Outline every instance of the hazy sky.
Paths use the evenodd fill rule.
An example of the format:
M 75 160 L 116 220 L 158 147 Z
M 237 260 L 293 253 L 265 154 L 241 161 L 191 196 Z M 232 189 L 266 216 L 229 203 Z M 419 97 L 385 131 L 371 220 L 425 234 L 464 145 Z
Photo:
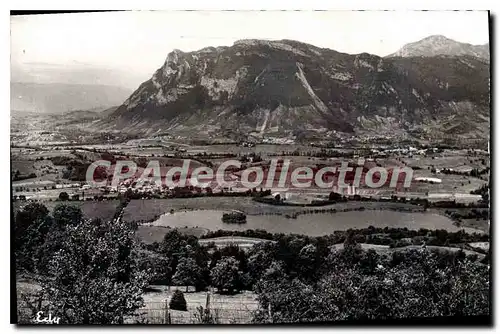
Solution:
M 105 66 L 133 72 L 148 77 L 162 65 L 168 53 L 174 49 L 193 51 L 208 46 L 232 45 L 235 40 L 248 38 L 269 39 L 292 39 L 348 53 L 366 52 L 383 56 L 394 52 L 405 44 L 433 35 L 438 34 L 463 42 L 474 44 L 483 44 L 489 42 L 487 11 L 460 12 L 454 11 L 409 12 L 339 11 L 315 12 L 261 12 L 186 12 L 138 11 L 132 12 L 118 12 L 44 15 L 11 17 L 11 59 L 13 64 L 37 62 L 60 64 L 82 63 Z

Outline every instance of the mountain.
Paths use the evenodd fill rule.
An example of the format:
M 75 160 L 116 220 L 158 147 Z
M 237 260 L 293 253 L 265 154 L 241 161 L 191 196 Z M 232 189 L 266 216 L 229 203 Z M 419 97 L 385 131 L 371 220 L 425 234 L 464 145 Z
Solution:
M 452 57 L 448 56 L 405 58 L 383 58 L 366 53 L 351 55 L 294 41 L 239 40 L 229 47 L 209 47 L 193 52 L 172 51 L 162 66 L 145 82 L 111 115 L 107 125 L 126 131 L 149 134 L 165 131 L 184 133 L 191 136 L 218 136 L 230 133 L 282 136 L 329 136 L 339 132 L 352 135 L 371 134 L 391 136 L 412 133 L 422 137 L 443 134 L 442 126 L 446 125 L 450 132 L 475 136 L 486 136 L 489 128 L 489 63 L 471 56 Z
M 401 49 L 394 53 L 387 56 L 388 57 L 420 57 L 418 56 L 431 57 L 440 55 L 459 56 L 471 56 L 481 58 L 489 61 L 490 56 L 489 53 L 489 44 L 479 45 L 474 45 L 458 42 L 441 35 L 433 35 L 416 42 L 404 45 Z
M 53 83 L 37 84 L 39 83 L 11 82 L 11 111 L 35 111 L 41 113 L 63 113 L 75 110 L 82 110 L 103 109 L 122 104 L 132 92 L 131 90 L 115 86 Z

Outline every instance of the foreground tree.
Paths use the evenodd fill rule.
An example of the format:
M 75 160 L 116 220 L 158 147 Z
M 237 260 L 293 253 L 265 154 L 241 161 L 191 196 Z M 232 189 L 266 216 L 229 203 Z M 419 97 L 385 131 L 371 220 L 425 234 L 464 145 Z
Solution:
M 221 261 L 218 261 L 214 268 L 213 267 L 210 274 L 212 285 L 218 289 L 219 292 L 227 291 L 230 293 L 237 289 L 240 284 L 240 277 L 241 273 L 238 268 L 238 262 L 235 258 L 231 257 L 222 257 Z
M 305 279 L 311 279 L 315 272 L 318 260 L 317 255 L 317 249 L 313 244 L 308 244 L 301 249 L 298 256 L 297 261 L 297 269 L 299 276 Z
M 414 249 L 395 253 L 385 258 L 377 256 L 372 252 L 356 251 L 361 260 L 353 264 L 351 250 L 333 251 L 326 261 L 330 263 L 330 268 L 319 281 L 309 283 L 296 279 L 288 279 L 281 267 L 273 263 L 256 285 L 260 307 L 254 318 L 255 322 L 271 321 L 276 322 L 303 322 L 378 319 L 394 319 L 422 317 L 484 315 L 490 314 L 489 299 L 489 267 L 455 254 L 445 254 L 422 249 Z
M 267 268 L 271 265 L 275 256 L 275 245 L 270 242 L 262 242 L 254 245 L 248 252 L 248 273 L 252 279 L 252 283 L 256 283 L 262 276 Z
M 202 270 L 192 258 L 182 258 L 179 262 L 177 266 L 176 271 L 172 278 L 172 284 L 186 286 L 186 293 L 188 290 L 189 286 L 195 286 L 199 284 L 198 282 L 202 279 Z
M 35 270 L 40 248 L 44 243 L 46 236 L 53 226 L 53 220 L 48 214 L 50 213 L 44 205 L 37 203 L 30 203 L 17 212 L 15 222 L 15 248 L 17 269 L 25 270 L 30 272 Z
M 322 304 L 322 296 L 315 292 L 313 286 L 307 284 L 296 278 L 292 279 L 285 273 L 283 263 L 273 262 L 256 285 L 255 290 L 258 294 L 259 307 L 254 316 L 254 322 L 259 323 L 278 323 L 308 321 L 322 321 L 327 320 L 331 315 L 331 310 L 324 310 Z
M 16 215 L 15 221 L 16 245 L 17 245 L 21 242 L 26 231 L 32 224 L 45 218 L 49 215 L 48 209 L 42 204 L 34 202 L 26 205 L 19 210 Z
M 41 284 L 45 298 L 52 309 L 57 309 L 65 323 L 76 324 L 116 324 L 123 323 L 125 317 L 131 315 L 136 310 L 143 305 L 142 293 L 147 284 L 148 278 L 145 272 L 138 269 L 136 250 L 137 246 L 132 229 L 126 224 L 117 222 L 83 221 L 76 225 L 67 226 L 61 248 L 53 257 L 49 265 L 51 276 Z
M 77 206 L 65 204 L 60 203 L 56 205 L 53 211 L 52 215 L 54 219 L 54 223 L 59 227 L 65 227 L 66 225 L 77 224 L 82 220 L 83 216 L 81 209 Z
M 169 259 L 160 254 L 147 250 L 143 250 L 139 253 L 140 259 L 139 258 L 140 269 L 147 272 L 150 278 L 149 283 L 150 284 L 170 285 L 171 269 L 169 266 Z
M 189 258 L 193 259 L 198 267 L 200 268 L 195 280 L 195 287 L 197 291 L 203 290 L 207 286 L 208 276 L 207 263 L 209 259 L 209 255 L 206 249 L 200 246 L 196 237 L 187 235 L 180 233 L 177 229 L 173 229 L 165 234 L 164 239 L 158 245 L 156 251 L 166 257 L 169 261 L 168 265 L 171 269 L 170 271 L 173 275 L 177 270 L 178 263 L 184 258 Z M 204 279 L 199 279 L 198 273 Z M 174 279 L 171 275 L 168 279 Z M 182 278 L 178 276 L 177 278 Z

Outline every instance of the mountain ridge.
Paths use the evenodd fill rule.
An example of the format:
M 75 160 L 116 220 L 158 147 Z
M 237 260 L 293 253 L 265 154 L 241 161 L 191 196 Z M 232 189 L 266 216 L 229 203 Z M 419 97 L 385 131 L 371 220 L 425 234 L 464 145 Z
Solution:
M 272 41 L 250 39 L 237 41 L 230 47 L 207 47 L 191 52 L 173 51 L 168 54 L 164 64 L 127 99 L 111 116 L 109 122 L 118 128 L 148 133 L 167 130 L 209 135 L 229 131 L 260 135 L 296 136 L 305 133 L 331 136 L 336 133 L 359 134 L 366 132 L 395 134 L 414 131 L 426 135 L 426 128 L 438 128 L 439 124 L 467 118 L 466 114 L 472 112 L 489 117 L 489 63 L 472 56 L 439 56 L 427 58 L 415 57 L 384 58 L 366 53 L 352 55 L 291 40 Z M 477 136 L 489 126 L 487 121 L 474 131 Z

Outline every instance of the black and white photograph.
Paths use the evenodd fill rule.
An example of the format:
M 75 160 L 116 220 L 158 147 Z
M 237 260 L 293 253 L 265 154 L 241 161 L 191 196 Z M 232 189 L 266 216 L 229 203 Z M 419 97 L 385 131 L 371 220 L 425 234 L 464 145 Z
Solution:
M 325 11 L 303 10 L 121 10 L 123 11 L 10 12 L 10 183 L 11 323 L 30 326 L 87 325 L 262 325 L 461 325 L 492 326 L 492 287 L 490 234 L 492 100 L 491 47 L 492 16 L 488 10 Z

